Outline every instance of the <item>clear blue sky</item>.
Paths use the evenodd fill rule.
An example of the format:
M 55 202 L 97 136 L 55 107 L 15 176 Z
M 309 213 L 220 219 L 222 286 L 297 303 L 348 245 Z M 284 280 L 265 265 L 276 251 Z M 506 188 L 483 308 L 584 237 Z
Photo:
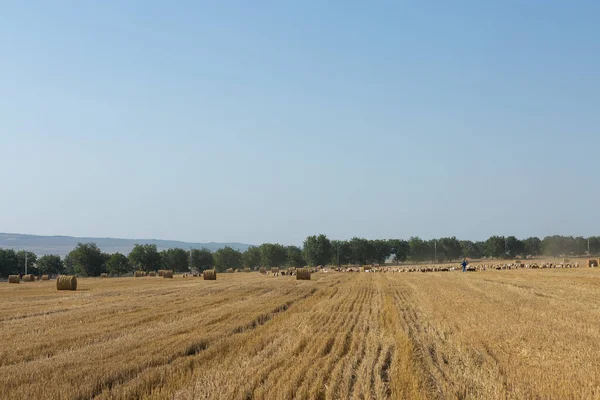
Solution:
M 283 2 L 33 1 L 9 1 L 0 7 L 0 232 L 258 243 L 268 241 L 299 245 L 308 234 L 324 233 L 333 238 L 407 238 L 415 234 L 425 238 L 455 235 L 460 238 L 483 239 L 493 234 L 536 235 L 559 234 L 600 235 L 600 1 L 455 1 L 326 2 L 318 1 Z

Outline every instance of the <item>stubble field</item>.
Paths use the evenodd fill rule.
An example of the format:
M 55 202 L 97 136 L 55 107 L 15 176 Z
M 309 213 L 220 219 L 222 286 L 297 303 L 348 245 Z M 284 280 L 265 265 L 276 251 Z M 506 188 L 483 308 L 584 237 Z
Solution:
M 452 272 L 425 273 L 314 273 L 311 281 L 296 281 L 294 276 L 273 277 L 250 273 L 219 274 L 217 281 L 205 281 L 200 278 L 136 278 L 80 279 L 77 292 L 56 291 L 55 281 L 0 285 L 0 399 L 254 399 L 443 398 L 521 398 L 566 399 L 600 398 L 600 270 L 581 268 L 569 270 L 517 270 L 468 273 Z

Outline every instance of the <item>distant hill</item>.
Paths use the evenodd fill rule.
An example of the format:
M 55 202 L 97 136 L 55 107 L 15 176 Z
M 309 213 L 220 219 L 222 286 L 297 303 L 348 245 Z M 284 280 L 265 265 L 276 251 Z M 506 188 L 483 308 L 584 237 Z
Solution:
M 79 242 L 95 242 L 101 250 L 108 253 L 112 253 L 119 252 L 123 254 L 128 254 L 135 244 L 155 244 L 159 251 L 166 249 L 179 247 L 188 250 L 206 248 L 212 251 L 228 246 L 241 251 L 245 251 L 250 245 L 241 243 L 193 243 L 178 241 L 151 239 L 130 239 L 108 238 L 77 237 L 61 236 L 44 236 L 20 234 L 0 233 L 0 248 L 10 248 L 20 250 L 24 249 L 32 252 L 38 255 L 51 254 L 55 254 L 63 257 L 76 247 Z

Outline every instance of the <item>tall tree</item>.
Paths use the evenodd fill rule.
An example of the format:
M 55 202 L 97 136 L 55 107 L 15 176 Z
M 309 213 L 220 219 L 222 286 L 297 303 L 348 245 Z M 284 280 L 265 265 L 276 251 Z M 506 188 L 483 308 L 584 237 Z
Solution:
M 307 263 L 312 266 L 321 265 L 326 265 L 331 260 L 332 250 L 331 241 L 323 234 L 316 236 L 308 236 L 304 242 L 303 251 L 303 256 Z
M 189 261 L 189 253 L 183 249 L 179 248 L 171 248 L 173 249 L 168 249 L 161 252 L 161 258 L 162 264 L 164 269 L 171 269 L 177 272 L 184 272 L 189 271 L 190 264 Z
M 346 265 L 351 264 L 352 260 L 352 254 L 350 245 L 348 241 L 332 240 L 331 243 L 331 265 L 338 266 L 338 255 L 339 257 L 339 265 Z
M 305 265 L 305 261 L 302 255 L 302 251 L 299 247 L 295 246 L 288 246 L 287 249 L 287 265 L 293 267 L 302 267 Z
M 410 259 L 413 261 L 425 261 L 434 259 L 434 254 L 433 241 L 429 241 L 427 242 L 418 237 L 412 237 L 409 239 L 410 251 Z
M 370 245 L 371 249 L 371 261 L 380 264 L 384 264 L 386 260 L 390 257 L 391 253 L 391 245 L 388 240 L 375 239 L 371 241 Z
M 129 259 L 134 268 L 145 271 L 156 270 L 160 268 L 161 264 L 161 257 L 159 253 L 155 244 L 147 244 L 141 245 L 136 243 L 134 247 L 129 254 Z
M 230 268 L 242 268 L 242 253 L 226 245 L 224 248 L 217 250 L 214 254 L 214 259 L 215 267 L 219 272 L 223 272 Z
M 25 263 L 27 260 L 27 270 L 29 274 L 39 274 L 36 266 L 37 256 L 34 252 L 28 251 L 20 250 L 22 251 L 17 251 L 18 264 L 24 271 L 25 267 Z
M 199 271 L 203 271 L 208 269 L 212 269 L 214 265 L 213 253 L 209 250 L 205 248 L 200 249 L 192 249 L 192 268 L 193 268 Z
M 113 275 L 118 275 L 118 276 L 132 272 L 132 267 L 129 261 L 128 257 L 118 252 L 111 255 L 108 260 L 106 266 L 107 272 Z
M 23 273 L 24 266 L 19 266 L 18 259 L 16 252 L 12 249 L 0 249 L 0 276 L 5 277 L 16 274 Z
M 360 265 L 364 265 L 372 262 L 374 257 L 373 245 L 371 241 L 363 238 L 354 237 L 349 241 L 349 245 L 351 252 L 351 258 L 352 262 Z
M 409 255 L 410 251 L 410 246 L 409 242 L 405 240 L 395 239 L 389 239 L 390 248 L 390 252 L 393 256 L 393 260 L 397 263 L 406 261 Z
M 105 264 L 108 258 L 106 254 L 102 253 L 95 243 L 78 243 L 75 249 L 70 252 L 68 256 L 73 265 L 73 272 L 85 276 L 98 276 L 105 271 Z
M 243 254 L 243 267 L 254 269 L 252 268 L 258 267 L 261 263 L 261 252 L 259 247 L 254 246 L 250 246 Z
M 506 257 L 506 245 L 504 236 L 493 236 L 489 238 L 485 243 L 486 251 L 486 255 L 489 257 L 499 258 L 502 257 Z
M 279 244 L 265 243 L 259 246 L 261 257 L 261 264 L 266 267 L 278 267 L 282 266 L 286 263 L 287 255 L 287 251 L 285 247 Z
M 438 260 L 450 261 L 458 259 L 463 254 L 463 249 L 460 243 L 456 237 L 450 237 L 448 238 L 440 238 L 437 242 L 437 250 Z
M 56 255 L 44 255 L 37 260 L 36 264 L 40 274 L 54 275 L 63 273 L 64 269 L 64 264 L 60 256 Z
M 542 254 L 542 243 L 540 239 L 536 237 L 529 237 L 523 241 L 524 248 L 524 252 L 526 256 L 538 256 Z
M 506 236 L 506 242 L 507 256 L 510 258 L 514 258 L 518 256 L 522 256 L 525 255 L 525 246 L 524 242 L 518 239 L 514 236 Z

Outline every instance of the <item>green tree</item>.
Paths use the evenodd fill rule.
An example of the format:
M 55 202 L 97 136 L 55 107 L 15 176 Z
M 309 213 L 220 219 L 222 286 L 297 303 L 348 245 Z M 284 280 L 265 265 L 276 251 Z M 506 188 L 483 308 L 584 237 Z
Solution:
M 108 258 L 106 254 L 102 253 L 95 243 L 78 243 L 75 249 L 70 252 L 68 256 L 69 258 L 69 262 L 72 263 L 73 272 L 85 276 L 98 276 L 105 271 L 105 264 Z
M 214 260 L 215 268 L 220 272 L 224 272 L 229 268 L 233 268 L 233 269 L 242 267 L 242 253 L 226 245 L 224 248 L 217 250 L 214 254 Z
M 486 255 L 489 257 L 499 258 L 502 257 L 506 257 L 506 245 L 504 236 L 492 236 L 486 240 L 485 245 L 486 251 Z
M 56 255 L 44 255 L 38 259 L 36 264 L 40 274 L 54 275 L 63 273 L 64 269 L 64 264 L 60 256 Z
M 136 244 L 132 250 L 129 254 L 129 258 L 130 262 L 135 269 L 147 271 L 160 269 L 161 264 L 161 256 L 157 249 L 157 246 L 154 244 L 146 244 L 144 245 Z
M 391 246 L 390 241 L 386 240 L 377 239 L 370 241 L 371 255 L 371 261 L 380 264 L 384 264 L 386 260 L 390 257 L 391 253 Z
M 171 269 L 177 272 L 184 272 L 189 271 L 190 264 L 189 261 L 189 253 L 183 249 L 179 248 L 171 248 L 173 249 L 168 249 L 161 252 L 161 258 L 162 264 L 164 269 Z
M 293 267 L 298 267 L 296 268 L 302 267 L 306 264 L 304 259 L 302 255 L 302 251 L 299 247 L 295 246 L 288 246 L 286 250 L 287 250 L 287 265 Z
M 27 259 L 27 274 L 39 274 L 39 271 L 36 266 L 37 256 L 35 253 L 28 251 L 21 250 L 16 253 L 17 254 L 18 264 L 24 271 L 25 267 L 25 262 Z M 24 255 L 27 254 L 27 257 Z
M 410 251 L 410 246 L 409 242 L 405 240 L 395 239 L 389 239 L 388 242 L 390 246 L 390 252 L 393 256 L 393 260 L 397 263 L 406 261 L 409 255 Z
M 467 258 L 474 259 L 479 259 L 485 256 L 485 242 L 474 242 L 466 240 L 464 241 L 460 241 L 462 252 L 462 256 Z
M 113 275 L 118 275 L 118 276 L 132 272 L 133 269 L 129 261 L 128 257 L 118 252 L 111 255 L 108 260 L 106 266 L 107 272 Z
M 532 256 L 538 256 L 542 254 L 542 242 L 539 238 L 535 237 L 531 237 L 526 239 L 523 241 L 525 255 Z
M 507 256 L 510 258 L 514 258 L 518 256 L 522 256 L 525 255 L 525 246 L 524 242 L 518 239 L 514 236 L 506 236 L 506 242 Z
M 191 257 L 192 257 L 192 268 L 193 268 L 199 271 L 203 271 L 208 269 L 212 269 L 214 262 L 213 253 L 209 250 L 205 248 L 200 249 L 193 249 Z
M 374 257 L 374 252 L 372 242 L 368 240 L 363 238 L 353 237 L 349 242 L 352 263 L 363 265 L 367 264 L 372 262 Z
M 243 265 L 244 267 L 253 269 L 261 264 L 261 252 L 259 247 L 254 246 L 250 246 L 243 254 Z
M 600 254 L 600 237 L 596 236 L 592 237 L 588 237 L 589 241 L 590 253 L 592 255 L 596 255 Z
M 308 236 L 304 242 L 303 251 L 303 257 L 310 266 L 325 265 L 331 260 L 332 250 L 331 241 L 323 234 L 316 236 Z
M 0 249 L 0 276 L 5 278 L 9 275 L 23 273 L 24 266 L 19 266 L 18 259 L 16 252 L 12 249 Z
M 268 267 L 278 267 L 282 266 L 286 263 L 287 255 L 287 251 L 285 247 L 279 244 L 264 243 L 259 247 L 261 258 L 261 265 Z
M 425 261 L 434 259 L 434 254 L 433 241 L 425 241 L 418 237 L 412 237 L 409 239 L 410 253 L 410 257 L 411 261 Z
M 338 255 L 339 257 L 339 265 L 346 265 L 351 264 L 352 260 L 351 261 L 352 255 L 351 248 L 349 242 L 347 241 L 331 240 L 331 265 L 338 266 Z
M 458 259 L 463 253 L 463 249 L 459 241 L 454 237 L 450 237 L 448 238 L 441 238 L 437 240 L 437 252 L 438 260 L 449 261 Z

